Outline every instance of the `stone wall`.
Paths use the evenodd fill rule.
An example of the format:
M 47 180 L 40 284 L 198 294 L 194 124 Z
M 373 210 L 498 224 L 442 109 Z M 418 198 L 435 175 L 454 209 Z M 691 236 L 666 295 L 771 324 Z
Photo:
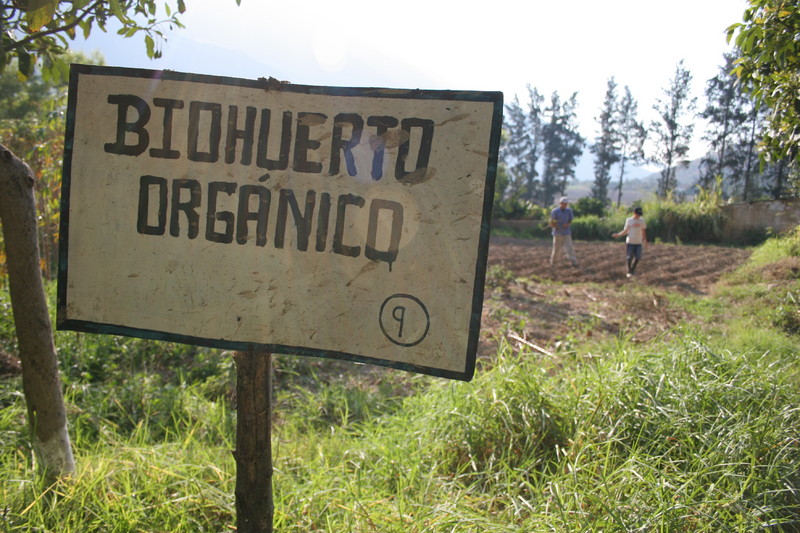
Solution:
M 735 240 L 769 230 L 776 234 L 787 233 L 800 224 L 800 199 L 787 199 L 758 202 L 734 204 L 723 206 L 722 210 L 725 217 L 725 224 L 723 228 L 723 237 L 724 241 Z

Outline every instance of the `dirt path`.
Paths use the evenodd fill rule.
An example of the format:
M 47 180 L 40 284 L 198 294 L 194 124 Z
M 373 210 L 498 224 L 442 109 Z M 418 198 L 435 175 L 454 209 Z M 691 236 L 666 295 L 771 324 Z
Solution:
M 575 242 L 575 250 L 581 266 L 573 268 L 565 258 L 559 257 L 554 267 L 549 266 L 551 242 L 546 240 L 531 240 L 494 236 L 490 243 L 489 266 L 482 324 L 482 344 L 478 354 L 491 354 L 501 338 L 519 343 L 515 335 L 551 352 L 557 342 L 564 342 L 571 336 L 588 336 L 604 333 L 629 335 L 636 341 L 645 341 L 666 332 L 685 317 L 685 312 L 669 302 L 669 295 L 677 293 L 705 296 L 725 272 L 731 271 L 747 260 L 751 251 L 717 246 L 697 246 L 662 244 L 651 245 L 646 250 L 635 277 L 628 279 L 625 275 L 625 246 L 623 242 Z

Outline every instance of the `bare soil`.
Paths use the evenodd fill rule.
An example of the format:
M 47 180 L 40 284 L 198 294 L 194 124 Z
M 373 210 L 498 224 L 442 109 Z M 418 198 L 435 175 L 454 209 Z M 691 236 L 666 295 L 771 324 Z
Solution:
M 732 270 L 747 260 L 751 251 L 719 246 L 700 246 L 657 244 L 647 246 L 634 278 L 625 276 L 625 242 L 574 242 L 579 267 L 572 267 L 565 257 L 558 257 L 553 268 L 549 264 L 551 241 L 492 236 L 489 253 L 487 283 L 484 301 L 480 355 L 492 354 L 503 337 L 511 343 L 526 344 L 541 351 L 552 351 L 555 344 L 574 336 L 590 336 L 602 333 L 629 335 L 634 341 L 646 341 L 667 332 L 687 316 L 680 306 L 671 303 L 669 296 L 674 294 L 707 295 L 723 274 Z
M 706 295 L 725 272 L 731 271 L 748 259 L 751 251 L 717 246 L 697 246 L 658 244 L 647 247 L 636 276 L 630 279 L 625 277 L 625 246 L 623 242 L 576 242 L 574 246 L 580 265 L 574 269 L 564 257 L 559 257 L 554 267 L 549 266 L 550 240 L 531 240 L 507 237 L 492 237 L 489 250 L 487 283 L 485 288 L 479 356 L 487 357 L 495 353 L 501 339 L 550 352 L 571 336 L 584 337 L 601 334 L 626 334 L 634 340 L 643 342 L 670 331 L 673 326 L 688 316 L 668 298 L 673 294 Z M 0 375 L 18 375 L 21 370 L 19 359 L 13 354 L 0 352 Z M 800 266 L 795 262 L 782 267 L 795 272 Z M 780 275 L 776 272 L 765 276 Z

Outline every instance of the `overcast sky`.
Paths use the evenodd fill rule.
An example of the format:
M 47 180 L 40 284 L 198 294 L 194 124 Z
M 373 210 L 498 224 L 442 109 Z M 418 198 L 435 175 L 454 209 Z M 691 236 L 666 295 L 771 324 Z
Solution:
M 565 98 L 577 90 L 581 130 L 591 143 L 597 131 L 596 121 L 609 77 L 614 76 L 621 90 L 627 84 L 639 103 L 640 118 L 648 121 L 654 117 L 652 106 L 663 93 L 682 58 L 693 76 L 693 91 L 702 109 L 705 81 L 717 74 L 724 52 L 729 51 L 724 29 L 743 18 L 746 0 L 576 0 L 560 2 L 549 0 L 495 0 L 479 2 L 440 0 L 405 0 L 401 2 L 376 2 L 372 0 L 309 0 L 303 1 L 243 0 L 238 8 L 234 0 L 191 0 L 182 19 L 187 28 L 169 32 L 162 59 L 148 60 L 140 37 L 126 39 L 99 31 L 77 49 L 101 51 L 108 65 L 171 70 L 246 78 L 273 77 L 299 84 L 338 86 L 503 91 L 506 103 L 517 95 L 526 104 L 528 83 L 549 97 L 554 89 Z M 697 140 L 703 134 L 701 124 L 695 134 Z M 691 155 L 702 156 L 699 146 Z

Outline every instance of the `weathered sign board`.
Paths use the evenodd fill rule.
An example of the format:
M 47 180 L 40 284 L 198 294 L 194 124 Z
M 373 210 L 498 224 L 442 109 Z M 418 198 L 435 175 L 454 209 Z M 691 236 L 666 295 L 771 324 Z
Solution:
M 492 202 L 502 117 L 502 93 L 320 87 L 150 70 L 75 65 L 71 68 L 62 195 L 57 325 L 61 329 L 128 335 L 239 350 L 256 348 L 273 352 L 340 358 L 462 380 L 473 376 L 480 324 Z

